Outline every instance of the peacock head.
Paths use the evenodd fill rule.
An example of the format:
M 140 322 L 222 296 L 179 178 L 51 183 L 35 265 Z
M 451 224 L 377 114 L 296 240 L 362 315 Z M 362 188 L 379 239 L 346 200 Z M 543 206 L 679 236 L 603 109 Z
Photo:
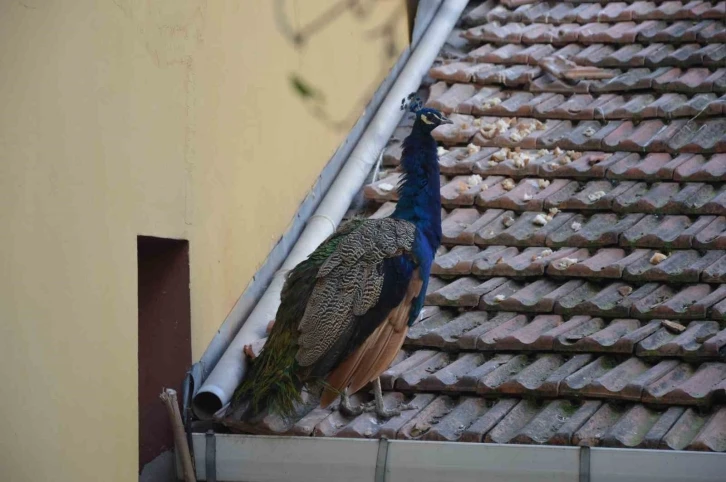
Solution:
M 422 100 L 413 93 L 402 101 L 401 109 L 411 112 L 415 115 L 414 128 L 428 132 L 443 124 L 452 124 L 453 122 L 436 109 L 423 107 Z

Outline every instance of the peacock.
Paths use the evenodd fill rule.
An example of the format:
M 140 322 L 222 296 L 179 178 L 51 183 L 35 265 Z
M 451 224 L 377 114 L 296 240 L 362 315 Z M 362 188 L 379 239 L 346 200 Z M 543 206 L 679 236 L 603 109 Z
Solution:
M 384 408 L 379 375 L 388 368 L 403 345 L 408 329 L 416 320 L 422 309 L 431 267 L 442 236 L 441 223 L 440 184 L 437 148 L 432 132 L 438 125 L 453 123 L 436 109 L 423 107 L 420 100 L 412 94 L 402 101 L 402 108 L 416 115 L 411 133 L 404 141 L 401 161 L 402 177 L 398 186 L 399 202 L 390 217 L 375 219 L 354 218 L 344 223 L 307 258 L 289 272 L 281 292 L 281 302 L 267 342 L 259 355 L 253 362 L 248 375 L 235 391 L 229 412 L 239 418 L 253 418 L 264 411 L 284 417 L 292 417 L 301 403 L 303 391 L 315 394 L 321 407 L 326 407 L 341 396 L 341 409 L 351 414 L 374 410 L 383 419 L 399 414 L 404 405 L 390 409 Z M 349 397 L 364 387 L 373 381 L 374 402 L 353 407 Z

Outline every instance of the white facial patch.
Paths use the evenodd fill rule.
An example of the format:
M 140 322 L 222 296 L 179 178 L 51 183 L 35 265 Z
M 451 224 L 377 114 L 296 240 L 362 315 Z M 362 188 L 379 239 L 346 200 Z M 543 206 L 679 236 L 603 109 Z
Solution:
M 429 120 L 427 116 L 425 114 L 421 114 L 420 117 L 420 118 L 424 123 L 429 125 L 433 124 L 433 122 Z

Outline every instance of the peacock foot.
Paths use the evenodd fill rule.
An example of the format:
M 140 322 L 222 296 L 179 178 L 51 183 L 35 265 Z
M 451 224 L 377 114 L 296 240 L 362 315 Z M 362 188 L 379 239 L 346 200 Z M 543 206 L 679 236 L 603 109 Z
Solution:
M 353 406 L 347 393 L 345 391 L 341 396 L 341 401 L 339 409 L 344 415 L 351 417 L 358 416 L 366 410 L 368 404 L 362 404 L 355 406 Z
M 375 412 L 378 417 L 382 419 L 388 419 L 400 415 L 402 411 L 408 410 L 413 408 L 407 403 L 399 403 L 396 407 L 390 408 L 385 407 L 381 388 L 380 379 L 376 378 L 374 382 L 374 401 L 369 404 L 366 411 Z

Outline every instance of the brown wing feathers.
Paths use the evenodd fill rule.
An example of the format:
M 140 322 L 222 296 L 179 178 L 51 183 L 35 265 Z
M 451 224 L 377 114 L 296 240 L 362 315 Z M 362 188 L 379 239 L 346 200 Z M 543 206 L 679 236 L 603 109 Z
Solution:
M 366 312 L 377 303 L 382 289 L 384 277 L 379 265 L 383 259 L 411 250 L 415 235 L 415 226 L 410 222 L 388 218 L 374 220 L 368 220 L 353 231 L 347 234 L 319 269 L 315 286 L 299 325 L 298 351 L 296 355 L 297 362 L 303 367 L 311 366 L 321 358 L 349 328 L 355 317 Z
M 413 275 L 405 296 L 401 302 L 366 340 L 362 345 L 345 360 L 329 375 L 326 381 L 330 387 L 324 393 L 321 399 L 321 406 L 325 407 L 334 401 L 340 391 L 349 388 L 352 394 L 358 391 L 388 368 L 399 351 L 405 339 L 408 329 L 407 324 L 412 301 L 421 291 L 423 283 L 417 269 Z
M 412 250 L 416 228 L 412 223 L 398 219 L 384 218 L 375 220 L 367 220 L 348 230 L 318 271 L 315 287 L 310 297 L 299 325 L 298 349 L 295 359 L 301 367 L 313 367 L 322 362 L 333 347 L 351 334 L 354 320 L 367 312 L 378 303 L 384 283 L 383 260 Z M 387 368 L 400 349 L 406 336 L 408 316 L 412 299 L 418 295 L 422 286 L 422 282 L 416 271 L 401 302 L 387 316 L 361 345 L 328 375 L 327 381 L 334 390 L 327 389 L 321 402 L 324 407 L 337 397 L 338 391 L 350 386 L 356 392 Z

